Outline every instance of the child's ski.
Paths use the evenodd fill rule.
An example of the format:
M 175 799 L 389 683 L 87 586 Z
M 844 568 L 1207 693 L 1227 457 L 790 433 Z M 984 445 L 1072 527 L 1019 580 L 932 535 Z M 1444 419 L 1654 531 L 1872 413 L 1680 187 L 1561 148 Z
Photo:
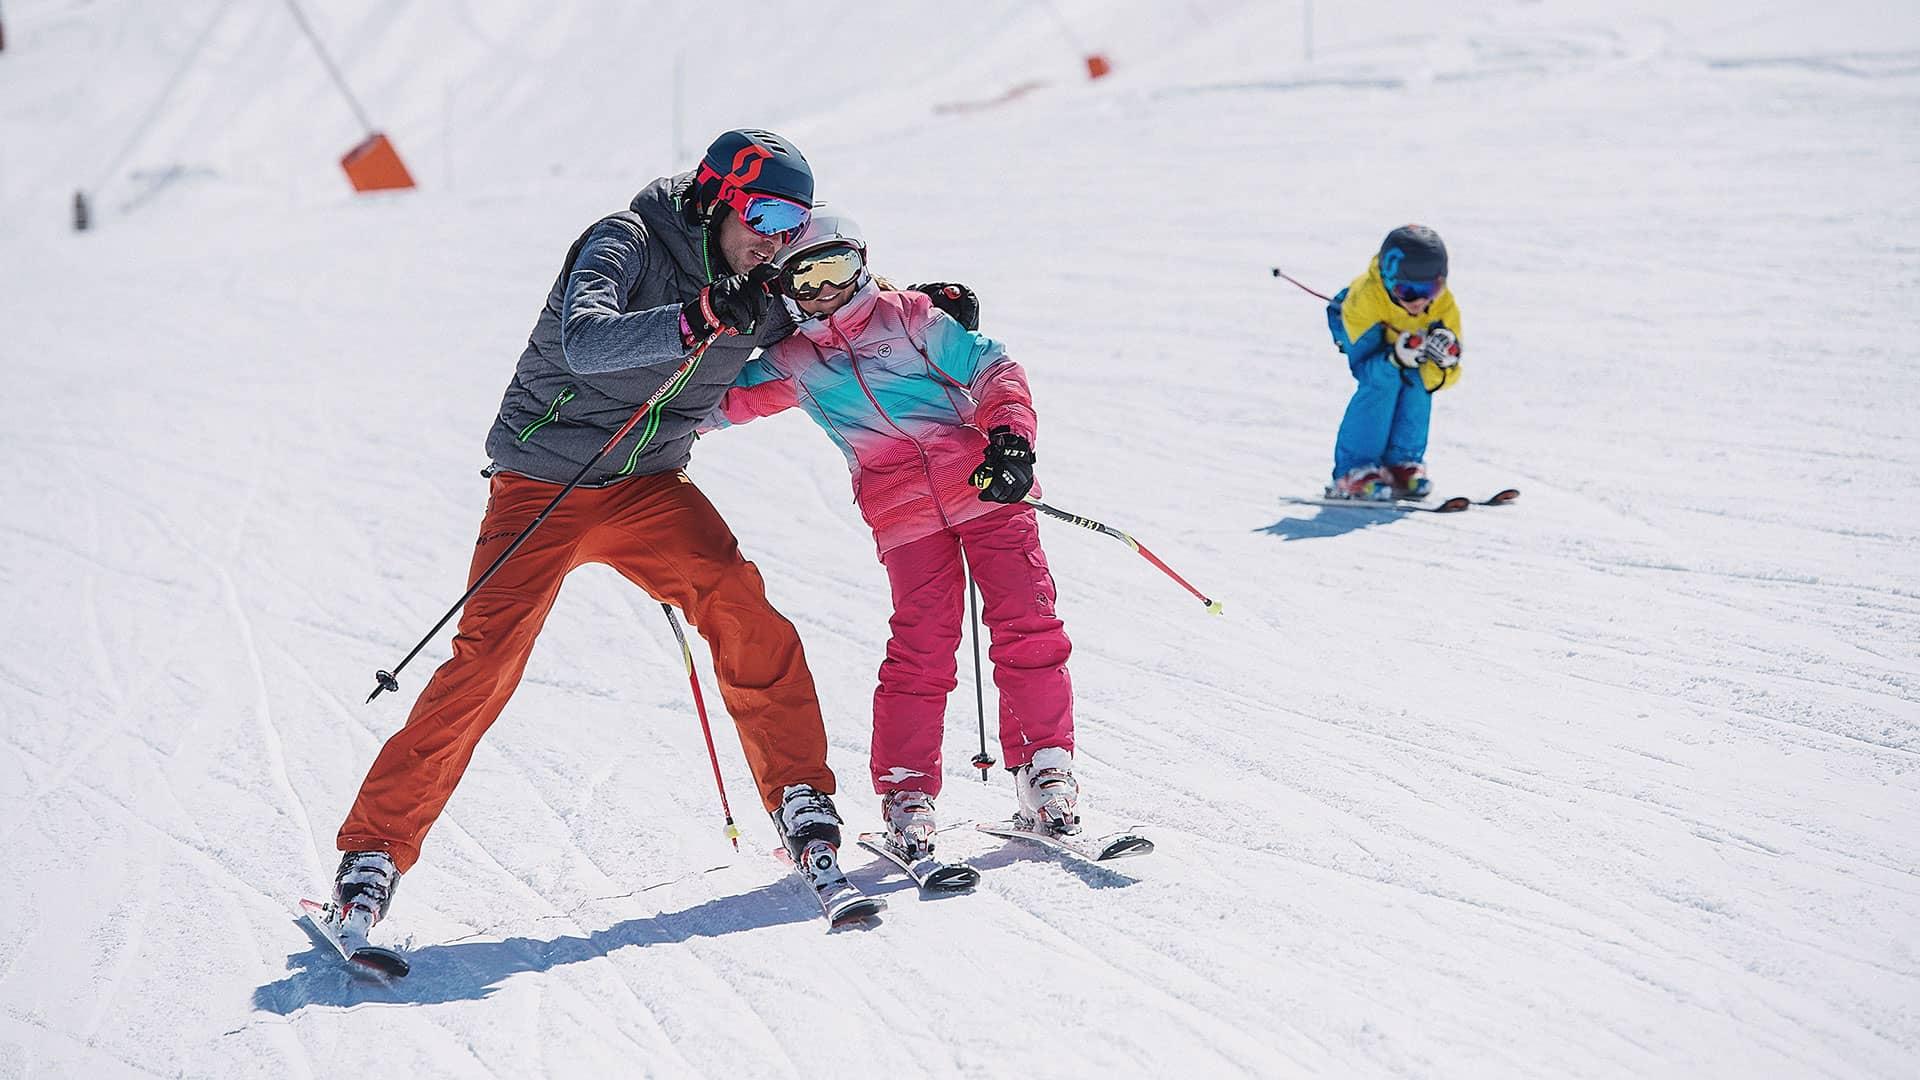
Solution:
M 1154 842 L 1130 831 L 1089 839 L 1073 836 L 1058 836 L 1030 829 L 1013 820 L 978 823 L 975 827 L 980 831 L 1005 838 L 1027 840 L 1086 860 L 1099 862 L 1147 854 L 1154 850 Z
M 1473 505 L 1471 500 L 1463 496 L 1451 497 L 1438 504 L 1428 504 L 1404 500 L 1386 501 L 1323 497 L 1289 497 L 1284 500 L 1295 504 L 1320 506 L 1334 508 L 1392 512 L 1417 512 L 1450 513 L 1465 511 Z
M 1393 512 L 1458 513 L 1475 505 L 1486 506 L 1499 506 L 1508 504 L 1520 498 L 1520 490 L 1506 487 L 1486 499 L 1474 500 L 1464 496 L 1450 497 L 1434 505 L 1410 499 L 1397 499 L 1393 501 L 1380 501 L 1325 497 L 1295 497 L 1285 500 L 1296 504 Z
M 935 893 L 962 892 L 970 890 L 977 885 L 980 875 L 977 869 L 965 863 L 947 863 L 930 855 L 917 859 L 910 859 L 891 844 L 884 833 L 862 833 L 857 840 L 861 846 L 893 863 L 910 876 L 922 891 Z
M 299 901 L 303 916 L 319 935 L 332 944 L 344 961 L 354 968 L 389 978 L 404 978 L 410 970 L 410 962 L 399 952 L 370 944 L 362 932 L 339 923 L 334 906 L 303 898 Z
M 808 860 L 807 865 L 796 864 L 784 846 L 771 853 L 803 879 L 815 895 L 832 930 L 876 917 L 887 907 L 884 898 L 866 896 L 845 875 L 838 865 L 834 848 L 824 843 L 814 843 L 804 853 Z

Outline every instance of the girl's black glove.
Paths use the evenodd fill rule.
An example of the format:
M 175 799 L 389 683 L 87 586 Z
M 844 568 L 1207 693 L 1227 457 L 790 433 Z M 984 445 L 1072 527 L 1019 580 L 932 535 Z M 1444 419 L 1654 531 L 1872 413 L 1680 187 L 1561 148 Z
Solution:
M 1009 426 L 1002 425 L 991 430 L 982 465 L 972 474 L 971 483 L 981 489 L 979 498 L 984 501 L 1012 504 L 1022 502 L 1034 484 L 1033 469 L 1035 454 L 1028 439 L 1012 430 Z
M 930 297 L 934 305 L 954 319 L 967 331 L 977 331 L 979 323 L 979 302 L 975 293 L 965 285 L 956 283 L 937 282 L 909 286 L 910 291 L 918 291 Z

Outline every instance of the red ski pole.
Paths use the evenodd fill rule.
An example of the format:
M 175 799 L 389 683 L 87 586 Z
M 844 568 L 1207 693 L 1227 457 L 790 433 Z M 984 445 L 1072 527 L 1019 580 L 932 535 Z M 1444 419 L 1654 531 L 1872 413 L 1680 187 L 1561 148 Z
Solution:
M 662 606 L 681 648 L 700 724 L 708 751 L 725 820 L 725 834 L 738 852 L 740 832 L 731 814 L 707 714 L 690 646 L 672 606 L 663 602 Z
M 1111 536 L 1123 542 L 1201 601 L 1211 614 L 1223 614 L 1220 602 L 1211 599 L 1194 587 L 1164 562 L 1127 533 L 1092 519 L 1069 513 L 1051 506 L 1032 496 L 1023 499 L 1026 504 L 1051 517 L 1097 532 Z

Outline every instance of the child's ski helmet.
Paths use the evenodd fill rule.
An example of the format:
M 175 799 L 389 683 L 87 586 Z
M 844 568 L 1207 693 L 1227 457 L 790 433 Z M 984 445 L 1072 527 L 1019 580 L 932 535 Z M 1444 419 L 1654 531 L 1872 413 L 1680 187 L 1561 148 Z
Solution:
M 863 285 L 869 275 L 866 266 L 866 245 L 861 229 L 851 217 L 842 214 L 826 213 L 813 216 L 795 239 L 775 253 L 769 264 L 777 271 L 781 292 L 790 297 L 811 298 L 822 285 Z M 836 253 L 841 260 L 832 261 Z
M 1445 277 L 1448 271 L 1448 258 L 1445 246 L 1437 232 L 1429 227 L 1418 224 L 1407 224 L 1392 230 L 1384 240 L 1379 251 L 1379 266 L 1383 283 L 1390 295 L 1401 282 L 1420 283 L 1433 282 Z

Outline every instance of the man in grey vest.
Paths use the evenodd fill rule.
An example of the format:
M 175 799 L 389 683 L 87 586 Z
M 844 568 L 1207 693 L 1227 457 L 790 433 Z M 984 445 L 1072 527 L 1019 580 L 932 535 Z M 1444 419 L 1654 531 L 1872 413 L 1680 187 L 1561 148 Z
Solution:
M 568 572 L 585 562 L 607 564 L 652 596 L 682 609 L 710 645 L 724 703 L 735 722 L 761 797 L 798 865 L 838 877 L 831 858 L 841 839 L 821 713 L 799 638 L 790 622 L 769 605 L 757 568 L 743 558 L 726 523 L 685 473 L 697 424 L 709 414 L 754 350 L 791 330 L 783 306 L 770 300 L 768 259 L 810 218 L 814 177 L 799 150 L 770 131 L 735 130 L 714 141 L 697 170 L 652 182 L 633 199 L 630 210 L 599 220 L 573 244 L 522 354 L 487 441 L 491 490 L 468 580 L 474 581 L 641 406 L 664 390 L 642 424 L 615 446 L 464 606 L 451 657 L 436 671 L 401 729 L 382 746 L 337 837 L 343 858 L 334 888 L 340 918 L 362 932 L 385 915 L 396 880 L 419 858 L 423 839 L 451 795 L 480 739 L 515 690 L 530 652 Z

